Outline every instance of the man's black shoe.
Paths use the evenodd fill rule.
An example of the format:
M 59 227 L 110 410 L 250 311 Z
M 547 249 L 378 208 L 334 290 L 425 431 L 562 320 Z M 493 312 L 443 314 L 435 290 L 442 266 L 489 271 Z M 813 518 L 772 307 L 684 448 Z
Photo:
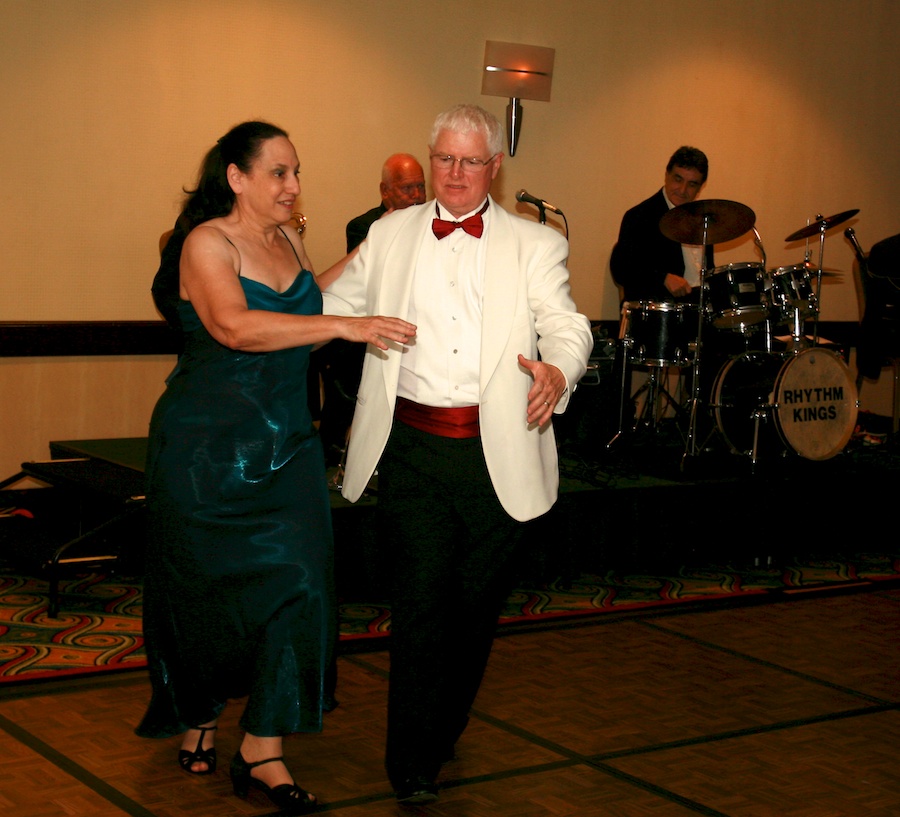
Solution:
M 420 805 L 430 803 L 438 800 L 438 787 L 434 782 L 425 776 L 416 776 L 404 779 L 396 789 L 396 798 L 399 803 L 413 805 Z

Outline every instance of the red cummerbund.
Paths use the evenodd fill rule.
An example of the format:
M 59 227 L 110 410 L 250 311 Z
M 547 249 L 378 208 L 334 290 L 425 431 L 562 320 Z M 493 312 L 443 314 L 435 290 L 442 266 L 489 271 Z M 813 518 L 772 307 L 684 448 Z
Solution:
M 440 436 L 460 439 L 477 437 L 480 433 L 478 406 L 452 407 L 434 407 L 420 404 L 398 396 L 395 411 L 395 417 L 405 424 L 424 432 Z

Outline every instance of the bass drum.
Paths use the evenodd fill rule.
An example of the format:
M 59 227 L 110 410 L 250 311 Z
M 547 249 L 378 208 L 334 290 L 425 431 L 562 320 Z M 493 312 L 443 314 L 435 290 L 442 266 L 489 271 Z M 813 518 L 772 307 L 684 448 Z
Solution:
M 759 352 L 744 353 L 726 363 L 716 378 L 712 398 L 716 425 L 732 452 L 745 455 L 756 451 L 757 457 L 787 449 L 809 460 L 827 460 L 842 451 L 849 441 L 855 428 L 858 409 L 858 395 L 848 368 L 837 354 L 826 349 L 809 348 L 786 360 L 776 355 Z

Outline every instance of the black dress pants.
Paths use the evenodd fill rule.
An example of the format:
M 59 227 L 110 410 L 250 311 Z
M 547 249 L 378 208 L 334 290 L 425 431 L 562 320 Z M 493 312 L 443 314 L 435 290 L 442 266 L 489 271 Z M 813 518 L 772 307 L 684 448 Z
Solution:
M 419 775 L 434 779 L 464 729 L 488 661 L 499 613 L 511 587 L 516 550 L 524 526 L 510 517 L 500 505 L 488 475 L 479 438 L 457 439 L 431 435 L 396 421 L 379 468 L 378 510 L 382 536 L 390 558 L 391 578 L 390 670 L 386 769 L 395 789 L 407 778 Z

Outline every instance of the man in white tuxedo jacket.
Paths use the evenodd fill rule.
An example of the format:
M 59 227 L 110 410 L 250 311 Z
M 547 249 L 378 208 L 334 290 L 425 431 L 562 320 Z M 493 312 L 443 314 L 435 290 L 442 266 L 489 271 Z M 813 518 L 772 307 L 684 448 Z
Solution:
M 347 316 L 389 313 L 417 325 L 416 338 L 406 346 L 389 342 L 387 351 L 368 345 L 352 428 L 343 483 L 344 497 L 357 501 L 378 467 L 378 519 L 391 571 L 391 661 L 386 768 L 400 802 L 426 803 L 437 798 L 436 778 L 463 731 L 487 662 L 499 612 L 509 590 L 523 523 L 549 511 L 558 493 L 558 461 L 551 417 L 563 411 L 586 366 L 593 342 L 588 319 L 577 313 L 568 285 L 567 241 L 552 228 L 508 214 L 491 200 L 489 190 L 502 162 L 502 129 L 495 117 L 477 106 L 459 105 L 437 116 L 429 145 L 435 200 L 391 214 L 373 224 L 359 254 L 324 294 L 326 313 Z

